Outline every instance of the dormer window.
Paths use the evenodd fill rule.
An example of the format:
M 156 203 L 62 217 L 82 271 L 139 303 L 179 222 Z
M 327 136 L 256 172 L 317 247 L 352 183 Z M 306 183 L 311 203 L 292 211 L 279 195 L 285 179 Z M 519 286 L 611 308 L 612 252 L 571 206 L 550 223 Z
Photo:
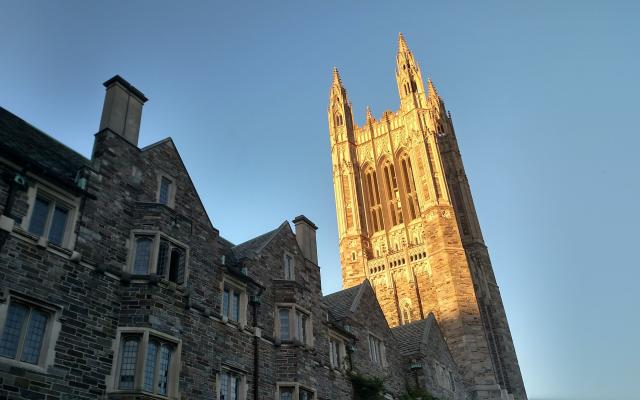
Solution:
M 175 193 L 175 185 L 174 180 L 165 175 L 160 175 L 158 185 L 157 199 L 158 203 L 166 205 L 170 207 L 174 207 Z

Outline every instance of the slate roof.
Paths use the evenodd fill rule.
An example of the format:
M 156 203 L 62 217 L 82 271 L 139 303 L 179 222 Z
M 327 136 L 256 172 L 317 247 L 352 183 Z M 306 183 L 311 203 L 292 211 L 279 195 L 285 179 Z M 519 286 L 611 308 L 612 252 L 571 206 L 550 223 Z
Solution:
M 392 331 L 397 342 L 401 354 L 405 356 L 416 354 L 420 351 L 422 345 L 426 343 L 426 339 L 435 321 L 433 314 L 429 314 L 426 319 L 413 322 L 392 328 Z
M 52 177 L 70 185 L 74 184 L 78 170 L 86 166 L 90 166 L 90 160 L 41 131 L 7 110 L 0 106 L 0 153 L 15 162 L 39 173 Z
M 284 221 L 279 227 L 273 230 L 258 236 L 245 242 L 235 246 L 231 248 L 234 255 L 238 260 L 245 257 L 249 257 L 254 255 L 260 253 L 265 246 L 269 243 L 284 226 L 288 225 L 288 221 Z
M 364 282 L 359 285 L 330 294 L 323 297 L 323 302 L 327 305 L 329 313 L 334 319 L 339 320 L 347 316 Z

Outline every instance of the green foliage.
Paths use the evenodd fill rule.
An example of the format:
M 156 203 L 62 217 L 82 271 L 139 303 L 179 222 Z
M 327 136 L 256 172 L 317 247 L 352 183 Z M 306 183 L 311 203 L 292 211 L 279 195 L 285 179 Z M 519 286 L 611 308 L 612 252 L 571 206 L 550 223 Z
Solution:
M 350 380 L 352 384 L 354 392 L 354 400 L 383 400 L 384 386 L 383 380 L 379 378 L 371 378 L 351 372 L 349 375 Z
M 400 400 L 439 400 L 426 390 L 415 388 L 417 389 L 409 389 L 407 393 L 402 396 Z

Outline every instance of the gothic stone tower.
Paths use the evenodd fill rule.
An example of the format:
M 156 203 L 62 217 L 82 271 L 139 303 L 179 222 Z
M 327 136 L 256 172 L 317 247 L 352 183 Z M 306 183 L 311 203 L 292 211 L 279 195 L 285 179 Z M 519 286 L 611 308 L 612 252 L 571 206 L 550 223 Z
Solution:
M 343 284 L 347 288 L 369 279 L 390 325 L 395 326 L 434 314 L 475 398 L 482 399 L 504 398 L 527 399 L 499 290 L 482 235 L 462 161 L 451 117 L 431 81 L 423 82 L 421 71 L 401 34 L 396 62 L 396 77 L 401 107 L 397 112 L 386 111 L 378 120 L 367 110 L 366 122 L 360 127 L 354 122 L 352 109 L 338 71 L 334 69 L 328 112 Z

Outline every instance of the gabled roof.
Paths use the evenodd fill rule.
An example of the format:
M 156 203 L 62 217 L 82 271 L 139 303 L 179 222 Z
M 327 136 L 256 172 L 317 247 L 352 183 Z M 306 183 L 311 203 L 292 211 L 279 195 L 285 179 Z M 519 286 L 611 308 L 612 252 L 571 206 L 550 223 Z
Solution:
M 290 227 L 288 221 L 284 221 L 279 227 L 233 247 L 231 249 L 235 257 L 239 260 L 245 257 L 250 257 L 259 254 L 266 246 L 280 231 L 286 227 Z
M 342 319 L 348 316 L 351 311 L 356 311 L 358 301 L 365 286 L 369 282 L 366 280 L 358 285 L 324 296 L 323 301 L 327 306 L 331 317 L 336 320 Z
M 39 173 L 52 177 L 70 185 L 74 184 L 78 170 L 91 164 L 90 160 L 51 137 L 0 106 L 0 153 L 11 160 Z
M 392 328 L 392 331 L 397 341 L 399 350 L 403 356 L 413 355 L 419 352 L 426 343 L 433 326 L 437 324 L 434 316 L 430 313 L 426 319 L 416 321 Z

